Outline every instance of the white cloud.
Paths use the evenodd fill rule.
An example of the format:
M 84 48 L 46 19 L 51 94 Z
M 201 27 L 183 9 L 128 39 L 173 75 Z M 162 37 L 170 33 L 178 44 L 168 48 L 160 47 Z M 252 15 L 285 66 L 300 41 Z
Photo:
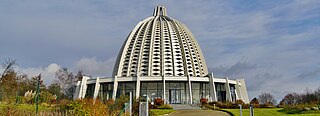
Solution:
M 46 69 L 46 71 L 50 73 L 54 73 L 60 69 L 62 69 L 60 68 L 62 67 L 57 64 L 53 63 L 49 65 Z
M 111 76 L 113 70 L 114 60 L 115 62 L 115 57 L 112 57 L 107 60 L 103 61 L 99 61 L 95 58 L 83 58 L 78 61 L 75 62 L 75 66 L 70 68 L 66 67 L 70 70 L 75 73 L 80 70 L 83 71 L 83 74 L 94 77 L 100 76 L 101 77 L 106 77 Z M 49 85 L 50 84 L 55 81 L 55 74 L 58 70 L 62 68 L 62 66 L 58 64 L 54 63 L 52 63 L 45 67 L 31 67 L 23 68 L 25 67 L 15 66 L 14 69 L 20 74 L 25 74 L 29 76 L 29 78 L 41 74 L 45 84 Z M 1 68 L 0 70 L 2 74 L 3 69 Z
M 44 83 L 48 85 L 52 83 L 55 79 L 55 72 L 59 70 L 61 67 L 61 66 L 55 63 L 52 63 L 50 64 L 46 67 L 45 68 L 41 67 L 32 67 L 24 68 L 18 67 L 20 66 L 15 67 L 15 70 L 20 74 L 26 74 L 30 77 L 36 76 L 40 74 L 41 74 L 42 77 L 44 81 Z
M 76 62 L 75 65 L 75 69 L 83 71 L 83 74 L 90 76 L 94 76 L 92 77 L 99 76 L 103 76 L 103 77 L 107 76 L 111 76 L 113 69 L 115 58 L 116 57 L 112 57 L 104 61 L 99 61 L 95 58 L 83 58 Z

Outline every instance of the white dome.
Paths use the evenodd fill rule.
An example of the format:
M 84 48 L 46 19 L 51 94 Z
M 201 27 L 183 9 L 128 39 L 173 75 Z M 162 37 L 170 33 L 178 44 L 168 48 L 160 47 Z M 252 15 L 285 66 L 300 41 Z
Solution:
M 186 77 L 186 76 L 195 77 L 202 77 L 207 75 L 208 71 L 205 60 L 201 51 L 201 49 L 195 38 L 189 29 L 182 23 L 167 16 L 165 7 L 161 6 L 157 6 L 154 10 L 153 16 L 149 17 L 138 23 L 135 27 L 131 32 L 124 43 L 120 51 L 114 68 L 113 75 L 119 77 L 138 77 L 136 76 L 144 77 L 142 76 L 153 77 L 166 76 L 168 77 L 173 76 L 177 77 L 181 76 Z

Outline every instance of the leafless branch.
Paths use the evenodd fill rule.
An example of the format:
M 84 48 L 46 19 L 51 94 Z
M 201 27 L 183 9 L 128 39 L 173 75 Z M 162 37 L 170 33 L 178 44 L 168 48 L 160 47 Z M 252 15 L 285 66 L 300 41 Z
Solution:
M 2 66 L 4 70 L 2 74 L 1 73 L 0 81 L 5 74 L 6 76 L 6 74 L 9 70 L 13 68 L 14 65 L 16 65 L 16 60 L 14 60 L 9 58 L 7 59 L 6 59 L 4 63 L 3 62 Z

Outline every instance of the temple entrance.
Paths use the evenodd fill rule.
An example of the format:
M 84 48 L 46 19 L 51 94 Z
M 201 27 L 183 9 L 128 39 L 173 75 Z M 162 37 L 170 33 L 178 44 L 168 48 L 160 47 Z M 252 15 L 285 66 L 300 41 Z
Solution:
M 169 100 L 171 104 L 180 104 L 181 102 L 181 90 L 179 89 L 170 89 L 169 92 Z

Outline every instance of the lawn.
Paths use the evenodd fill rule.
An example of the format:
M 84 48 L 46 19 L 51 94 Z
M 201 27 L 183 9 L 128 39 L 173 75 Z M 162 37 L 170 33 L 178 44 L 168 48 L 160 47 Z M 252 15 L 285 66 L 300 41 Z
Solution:
M 278 112 L 283 108 L 257 108 L 255 109 L 254 110 L 254 116 L 320 116 L 320 113 L 319 112 L 311 113 L 313 112 L 306 114 L 287 114 L 283 112 Z M 228 111 L 235 115 L 236 116 L 240 116 L 240 114 L 239 109 L 224 109 L 222 110 Z M 242 115 L 245 116 L 249 116 L 250 114 L 249 109 L 243 109 L 243 111 Z
M 151 109 L 151 111 L 155 113 L 155 114 L 159 116 L 160 115 L 168 114 L 173 112 L 176 110 L 170 109 Z

